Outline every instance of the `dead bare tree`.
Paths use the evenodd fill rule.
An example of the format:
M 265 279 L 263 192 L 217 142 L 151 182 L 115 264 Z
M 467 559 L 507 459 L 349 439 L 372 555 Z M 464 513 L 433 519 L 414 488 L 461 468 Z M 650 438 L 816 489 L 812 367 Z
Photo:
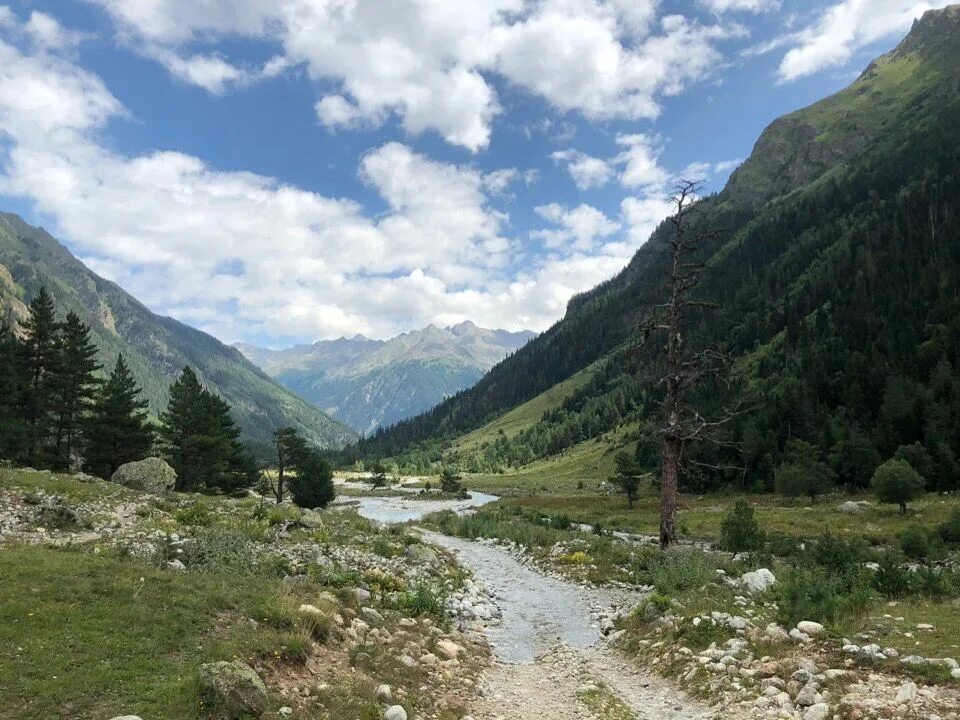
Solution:
M 660 433 L 662 437 L 661 461 L 662 465 L 660 514 L 660 544 L 663 549 L 676 542 L 677 530 L 678 486 L 685 462 L 685 453 L 690 445 L 708 439 L 716 439 L 718 430 L 731 419 L 735 413 L 728 413 L 718 420 L 708 421 L 689 402 L 690 391 L 707 379 L 722 377 L 728 365 L 728 356 L 718 348 L 694 350 L 685 342 L 684 331 L 692 310 L 708 310 L 716 307 L 713 303 L 692 298 L 691 293 L 698 287 L 704 264 L 696 260 L 698 252 L 705 244 L 717 238 L 719 230 L 692 230 L 688 221 L 699 193 L 700 183 L 683 180 L 676 186 L 673 198 L 675 212 L 669 219 L 673 229 L 664 240 L 670 265 L 664 289 L 667 301 L 654 307 L 649 316 L 640 326 L 645 342 L 653 332 L 665 331 L 665 374 L 658 380 L 665 388 Z

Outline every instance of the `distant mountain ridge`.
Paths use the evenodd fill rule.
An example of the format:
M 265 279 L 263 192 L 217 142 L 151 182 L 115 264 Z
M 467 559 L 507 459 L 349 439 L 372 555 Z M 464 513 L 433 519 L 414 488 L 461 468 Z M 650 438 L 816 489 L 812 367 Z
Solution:
M 170 383 L 186 364 L 194 368 L 204 384 L 227 400 L 246 440 L 262 454 L 270 443 L 273 430 L 284 425 L 296 427 L 311 443 L 323 447 L 339 447 L 355 437 L 355 433 L 278 384 L 237 351 L 205 333 L 170 318 L 156 315 L 117 285 L 98 276 L 72 255 L 69 250 L 44 230 L 30 226 L 17 215 L 0 213 L 0 319 L 12 323 L 24 320 L 27 304 L 43 285 L 52 294 L 60 316 L 73 309 L 91 328 L 92 337 L 100 351 L 98 361 L 110 369 L 121 351 L 150 404 L 150 412 L 156 415 L 166 407 Z
M 536 335 L 529 331 L 514 332 L 481 328 L 468 320 L 443 329 L 431 324 L 424 329 L 401 334 L 389 340 L 375 340 L 358 335 L 277 350 L 271 350 L 241 343 L 234 346 L 269 375 L 300 396 L 320 407 L 359 432 L 365 433 L 387 426 L 428 409 L 446 398 L 475 384 L 488 370 Z

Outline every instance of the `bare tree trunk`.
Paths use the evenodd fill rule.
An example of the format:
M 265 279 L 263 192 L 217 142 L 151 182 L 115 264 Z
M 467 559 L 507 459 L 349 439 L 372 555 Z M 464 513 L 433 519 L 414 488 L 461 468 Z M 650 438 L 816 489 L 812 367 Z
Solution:
M 660 502 L 660 544 L 662 549 L 666 549 L 672 544 L 676 542 L 677 530 L 678 483 L 680 459 L 680 442 L 674 438 L 664 437 L 661 456 L 662 462 L 661 497 Z

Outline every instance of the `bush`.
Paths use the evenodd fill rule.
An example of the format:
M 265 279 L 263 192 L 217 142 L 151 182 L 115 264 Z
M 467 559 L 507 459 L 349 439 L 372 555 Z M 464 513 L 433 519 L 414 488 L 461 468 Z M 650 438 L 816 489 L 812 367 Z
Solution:
M 918 525 L 912 525 L 901 532 L 899 540 L 901 549 L 906 557 L 912 559 L 919 560 L 927 558 L 930 552 L 930 538 L 928 533 L 925 529 Z
M 240 532 L 216 529 L 203 532 L 184 545 L 182 558 L 186 565 L 192 569 L 207 571 L 220 571 L 247 574 L 254 570 L 254 558 L 252 545 L 248 537 Z
M 675 554 L 662 555 L 657 563 L 652 566 L 650 573 L 651 581 L 658 593 L 672 597 L 689 590 L 701 588 L 713 579 L 715 568 L 704 553 L 697 551 L 686 551 Z
M 925 490 L 925 481 L 907 461 L 896 459 L 890 459 L 885 462 L 875 471 L 872 481 L 872 487 L 875 494 L 881 502 L 899 505 L 901 514 L 906 514 L 908 502 L 922 496 Z
M 844 617 L 862 613 L 869 608 L 873 595 L 872 588 L 862 573 L 838 576 L 832 575 L 821 569 L 797 569 L 775 586 L 778 599 L 778 619 L 790 627 L 805 619 L 823 623 L 833 623 Z
M 180 524 L 190 526 L 198 526 L 205 527 L 210 525 L 213 520 L 212 514 L 207 506 L 201 503 L 195 503 L 178 509 L 173 514 L 173 518 Z
M 834 575 L 838 575 L 858 570 L 868 559 L 868 552 L 866 546 L 860 541 L 854 540 L 848 541 L 833 535 L 827 532 L 810 545 L 807 557 L 817 565 Z
M 960 508 L 956 508 L 952 513 L 947 520 L 939 525 L 937 531 L 943 542 L 953 545 L 960 544 Z
M 407 591 L 399 594 L 397 600 L 398 608 L 411 616 L 430 615 L 437 619 L 445 619 L 445 608 L 446 594 L 443 588 L 426 583 L 419 583 Z
M 820 495 L 827 493 L 834 487 L 833 472 L 824 463 L 810 462 L 805 464 L 791 463 L 781 464 L 775 471 L 775 487 L 778 493 L 791 497 L 809 497 L 812 502 Z
M 872 579 L 872 585 L 876 591 L 888 598 L 897 599 L 907 596 L 912 590 L 912 575 L 902 564 L 896 554 L 889 552 L 880 559 L 879 566 Z
M 722 520 L 720 548 L 733 553 L 734 557 L 740 552 L 754 552 L 762 549 L 765 541 L 765 535 L 754 516 L 754 510 L 741 498 Z
M 335 490 L 332 478 L 333 474 L 331 468 L 318 454 L 311 452 L 299 460 L 297 467 L 297 474 L 289 479 L 289 488 L 293 502 L 300 507 L 307 508 L 320 508 L 325 507 L 335 498 Z

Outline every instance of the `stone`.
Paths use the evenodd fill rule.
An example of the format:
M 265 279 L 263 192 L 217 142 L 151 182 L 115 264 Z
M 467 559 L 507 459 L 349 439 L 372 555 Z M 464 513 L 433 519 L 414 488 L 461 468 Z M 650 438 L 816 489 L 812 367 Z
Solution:
M 129 715 L 124 715 L 122 716 L 116 716 L 110 720 L 143 720 L 139 716 Z
M 894 702 L 898 705 L 910 703 L 916 699 L 917 693 L 917 687 L 915 683 L 909 681 L 902 684 L 898 691 Z
M 64 504 L 60 498 L 52 498 L 50 501 L 40 506 L 38 510 L 38 520 L 39 524 L 50 527 L 75 526 L 81 524 L 81 519 L 78 513 L 72 508 Z
M 767 638 L 775 642 L 784 642 L 789 641 L 790 637 L 786 630 L 774 622 L 767 625 L 764 633 Z
M 803 720 L 826 720 L 829 716 L 829 706 L 825 703 L 818 703 L 809 707 L 803 715 Z
M 371 594 L 367 589 L 357 588 L 352 591 L 357 602 L 361 604 L 368 602 L 371 598 Z
M 773 586 L 777 581 L 774 575 L 768 568 L 761 568 L 761 569 L 743 574 L 740 579 L 741 583 L 752 593 L 757 592 L 762 592 Z
M 805 707 L 815 705 L 817 702 L 818 689 L 815 683 L 807 683 L 797 694 L 794 699 L 794 703 L 799 706 Z
M 222 661 L 200 665 L 199 680 L 201 693 L 207 697 L 209 707 L 213 708 L 212 717 L 218 720 L 238 720 L 249 715 L 257 716 L 265 711 L 268 705 L 268 696 L 266 687 L 259 675 L 248 665 L 238 660 L 230 662 Z
M 437 552 L 429 546 L 421 543 L 417 543 L 407 547 L 405 552 L 408 559 L 415 564 L 436 565 L 439 560 Z
M 463 650 L 461 646 L 454 642 L 446 639 L 442 639 L 436 643 L 436 652 L 442 657 L 448 659 L 453 659 L 458 657 Z
M 361 607 L 361 614 L 367 622 L 377 625 L 382 624 L 384 620 L 383 616 L 375 609 L 368 607 Z
M 177 479 L 177 475 L 173 468 L 162 459 L 155 457 L 151 457 L 143 460 L 124 464 L 117 469 L 111 477 L 111 481 L 132 489 L 153 493 L 161 493 L 173 490 Z
M 399 705 L 393 705 L 386 710 L 383 715 L 383 720 L 407 720 L 407 713 L 403 707 Z
M 173 571 L 181 572 L 186 570 L 186 567 L 183 562 L 178 559 L 171 560 L 167 564 L 167 568 Z
M 816 638 L 823 634 L 824 630 L 824 626 L 822 624 L 811 621 L 802 621 L 797 624 L 797 629 L 802 633 L 811 637 Z
M 838 510 L 843 513 L 850 514 L 860 514 L 870 506 L 870 503 L 866 501 L 846 501 L 839 506 Z
M 376 693 L 377 699 L 384 702 L 388 702 L 392 700 L 392 689 L 390 685 L 386 684 L 379 684 L 376 689 Z

